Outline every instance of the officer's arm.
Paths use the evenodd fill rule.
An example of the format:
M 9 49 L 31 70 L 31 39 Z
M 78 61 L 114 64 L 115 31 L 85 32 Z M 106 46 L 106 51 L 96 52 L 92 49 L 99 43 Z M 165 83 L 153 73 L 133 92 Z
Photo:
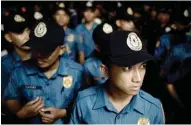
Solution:
M 76 100 L 76 104 L 74 106 L 73 111 L 71 115 L 69 124 L 82 124 L 81 116 L 82 116 L 81 110 L 79 105 L 77 101 Z
M 19 100 L 6 100 L 5 103 L 8 108 L 11 112 L 15 114 L 21 109 L 21 105 Z
M 175 98 L 175 100 L 179 105 L 181 108 L 184 108 L 184 106 L 177 93 L 175 88 L 173 84 L 168 83 L 167 86 L 168 91 L 173 98 L 174 100 Z
M 83 51 L 81 51 L 77 54 L 79 54 L 79 63 L 83 65 L 85 60 L 85 55 Z
M 85 60 L 85 55 L 83 45 L 83 41 L 82 36 L 76 35 L 76 41 L 75 39 L 76 42 L 78 55 L 79 57 L 79 63 L 83 65 Z
M 10 75 L 10 79 L 6 89 L 5 90 L 4 95 L 5 103 L 8 108 L 11 112 L 15 113 L 19 111 L 21 107 L 19 100 L 20 98 L 18 88 L 18 86 L 15 74 L 17 72 L 13 72 L 11 76 Z
M 163 107 L 161 103 L 160 104 L 160 108 L 158 108 L 157 116 L 156 116 L 153 124 L 165 124 L 165 116 Z

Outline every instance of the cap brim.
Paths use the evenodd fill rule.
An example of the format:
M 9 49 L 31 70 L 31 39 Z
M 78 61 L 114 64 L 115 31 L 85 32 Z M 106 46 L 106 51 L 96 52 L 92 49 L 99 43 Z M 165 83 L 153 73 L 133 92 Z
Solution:
M 41 53 L 41 52 L 45 53 L 49 53 L 54 51 L 56 47 L 57 46 L 49 45 L 48 43 L 44 44 L 43 42 L 36 42 L 32 40 L 29 40 L 28 43 L 27 41 L 25 45 L 31 47 L 31 50 L 36 51 Z
M 149 61 L 154 60 L 155 60 L 157 59 L 153 56 L 147 53 L 133 53 L 135 54 L 128 55 L 121 57 L 117 58 L 113 58 L 111 57 L 110 59 L 112 63 L 122 67 L 129 67 L 134 65 L 138 63 Z

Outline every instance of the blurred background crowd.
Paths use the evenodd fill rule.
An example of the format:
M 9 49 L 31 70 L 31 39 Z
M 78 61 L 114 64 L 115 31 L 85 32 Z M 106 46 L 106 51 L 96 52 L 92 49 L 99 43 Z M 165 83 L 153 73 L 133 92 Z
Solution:
M 157 65 L 153 63 L 149 65 L 142 89 L 146 91 L 155 97 L 159 98 L 162 101 L 166 118 L 166 123 L 181 123 L 185 120 L 189 120 L 189 111 L 191 111 L 190 98 L 191 70 L 191 6 L 191 2 L 171 1 L 163 1 L 159 2 L 155 1 L 151 2 L 137 1 L 136 2 L 130 1 L 54 1 L 42 2 L 34 1 L 24 2 L 26 1 L 19 2 L 7 1 L 9 2 L 3 1 L 1 7 L 1 34 L 2 32 L 1 41 L 1 55 L 2 57 L 13 51 L 13 47 L 7 42 L 3 36 L 4 30 L 4 23 L 8 20 L 6 20 L 11 14 L 16 12 L 18 13 L 27 19 L 29 30 L 33 25 L 33 24 L 41 20 L 55 21 L 54 15 L 56 7 L 64 8 L 67 12 L 69 19 L 68 21 L 61 20 L 56 22 L 61 24 L 63 23 L 77 34 L 84 31 L 78 28 L 79 25 L 88 22 L 92 22 L 96 26 L 104 22 L 112 23 L 119 30 L 125 30 L 136 31 L 147 44 L 148 52 L 157 58 Z M 86 59 L 92 56 L 92 51 L 94 51 L 94 46 L 91 51 L 84 47 L 84 51 L 85 59 L 80 60 L 77 53 L 80 50 L 73 50 L 69 45 L 69 51 L 75 51 L 75 55 L 71 55 L 71 59 L 75 60 L 83 65 Z M 91 8 L 88 13 L 87 7 Z M 92 36 L 90 36 L 91 38 L 86 38 L 91 40 Z

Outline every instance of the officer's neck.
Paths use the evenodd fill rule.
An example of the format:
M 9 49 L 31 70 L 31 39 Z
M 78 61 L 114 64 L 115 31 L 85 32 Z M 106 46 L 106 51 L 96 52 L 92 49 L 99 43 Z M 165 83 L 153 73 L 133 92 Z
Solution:
M 30 50 L 24 50 L 15 46 L 14 45 L 14 49 L 17 54 L 18 54 L 22 61 L 24 61 L 30 59 L 31 55 L 31 54 Z
M 93 21 L 90 21 L 85 23 L 85 27 L 89 30 L 91 29 L 93 25 Z
M 58 58 L 52 65 L 47 68 L 43 69 L 42 69 L 44 74 L 45 74 L 48 79 L 49 79 L 57 72 L 60 62 L 60 61 Z
M 109 99 L 118 111 L 122 110 L 127 104 L 129 104 L 133 97 L 133 95 L 129 95 L 129 94 L 123 92 L 116 87 L 111 84 L 108 84 L 108 87 L 105 88 L 107 94 L 109 98 Z
M 67 27 L 68 29 L 67 25 L 65 26 L 63 26 L 64 31 L 66 31 Z

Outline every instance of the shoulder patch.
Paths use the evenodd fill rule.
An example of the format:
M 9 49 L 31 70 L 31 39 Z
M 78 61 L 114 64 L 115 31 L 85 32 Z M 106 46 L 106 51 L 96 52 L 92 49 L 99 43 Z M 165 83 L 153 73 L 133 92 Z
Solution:
M 89 88 L 88 88 L 79 92 L 78 95 L 77 100 L 79 100 L 85 97 L 93 95 L 97 93 L 96 91 L 97 87 L 91 87 Z
M 148 93 L 144 92 L 145 91 L 140 90 L 140 95 L 144 100 L 148 101 L 148 102 L 153 104 L 160 109 L 161 107 L 161 103 L 159 99 L 155 98 Z

